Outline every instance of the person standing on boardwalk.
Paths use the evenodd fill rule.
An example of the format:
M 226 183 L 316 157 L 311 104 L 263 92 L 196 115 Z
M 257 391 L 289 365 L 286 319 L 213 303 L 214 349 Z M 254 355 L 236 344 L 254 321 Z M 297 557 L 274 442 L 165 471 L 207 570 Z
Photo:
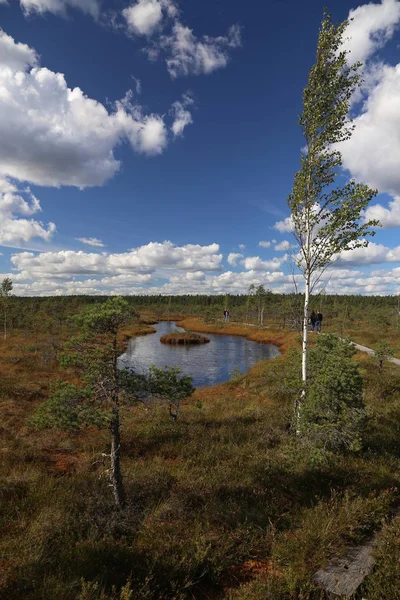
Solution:
M 310 319 L 311 329 L 313 331 L 315 330 L 316 320 L 317 320 L 317 316 L 314 310 L 313 310 L 310 315 Z
M 226 321 L 229 321 L 230 317 L 230 313 L 228 309 L 226 312 Z
M 318 312 L 316 316 L 316 324 L 317 332 L 320 333 L 321 331 L 323 316 L 321 312 Z
M 223 315 L 224 313 L 224 321 L 227 321 L 227 313 L 228 313 L 227 309 L 225 309 Z

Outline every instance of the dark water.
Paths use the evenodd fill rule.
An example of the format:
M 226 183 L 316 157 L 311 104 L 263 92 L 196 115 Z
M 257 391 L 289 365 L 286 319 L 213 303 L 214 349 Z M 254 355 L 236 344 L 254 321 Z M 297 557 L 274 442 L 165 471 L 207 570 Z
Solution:
M 206 334 L 211 340 L 209 344 L 194 346 L 181 346 L 165 345 L 160 342 L 160 336 L 177 330 L 182 331 L 175 323 L 167 322 L 160 322 L 156 327 L 157 333 L 130 339 L 127 352 L 120 357 L 120 366 L 132 367 L 136 371 L 145 371 L 153 364 L 160 368 L 167 366 L 179 366 L 184 374 L 192 376 L 195 387 L 214 385 L 221 382 L 228 381 L 233 370 L 237 366 L 242 373 L 247 372 L 253 365 L 259 361 L 276 357 L 279 353 L 277 346 L 254 342 L 240 337 L 226 335 Z

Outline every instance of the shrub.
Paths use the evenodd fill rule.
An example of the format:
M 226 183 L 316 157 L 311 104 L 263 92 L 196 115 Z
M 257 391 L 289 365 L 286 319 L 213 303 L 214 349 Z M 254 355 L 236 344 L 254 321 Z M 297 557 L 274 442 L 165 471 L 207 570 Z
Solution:
M 388 361 L 392 358 L 394 354 L 393 350 L 387 342 L 384 341 L 379 343 L 376 347 L 375 352 L 373 356 L 374 361 L 378 364 L 379 371 L 382 372 L 384 363 Z
M 355 350 L 350 343 L 330 334 L 318 336 L 316 347 L 309 350 L 309 377 L 307 383 L 305 400 L 302 405 L 301 420 L 301 429 L 303 441 L 308 442 L 318 451 L 315 456 L 325 456 L 326 452 L 345 450 L 358 451 L 361 447 L 361 435 L 365 414 L 363 395 L 363 382 L 357 363 L 352 360 Z M 301 355 L 299 351 L 293 351 L 288 355 L 285 378 L 285 391 L 294 398 L 300 394 L 303 386 L 301 379 Z

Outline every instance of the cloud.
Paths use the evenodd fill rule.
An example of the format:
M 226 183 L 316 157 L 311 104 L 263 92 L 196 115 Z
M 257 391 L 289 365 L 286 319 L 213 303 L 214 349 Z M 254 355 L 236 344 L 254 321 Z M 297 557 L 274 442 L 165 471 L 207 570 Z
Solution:
M 244 258 L 243 254 L 239 253 L 230 253 L 228 256 L 227 261 L 230 265 L 236 267 L 240 259 Z
M 394 195 L 400 195 L 400 171 L 398 167 L 400 160 L 400 140 L 398 133 L 400 126 L 400 64 L 393 67 L 387 65 L 382 68 L 380 81 L 370 92 L 362 111 L 354 120 L 355 129 L 351 138 L 338 146 L 342 154 L 344 167 L 359 181 L 363 181 L 376 188 L 381 192 L 387 192 Z
M 170 134 L 162 116 L 155 114 L 146 115 L 140 105 L 133 104 L 130 90 L 123 99 L 115 103 L 114 111 L 110 113 L 101 103 L 86 96 L 80 88 L 68 89 L 64 75 L 37 66 L 37 54 L 26 45 L 16 43 L 10 36 L 0 31 L 0 156 L 0 174 L 46 186 L 70 185 L 80 187 L 102 185 L 118 171 L 120 164 L 114 157 L 114 150 L 121 141 L 128 140 L 136 152 L 149 155 L 161 154 L 169 143 Z
M 20 246 L 25 244 L 36 238 L 40 238 L 47 242 L 51 240 L 56 230 L 55 223 L 50 223 L 46 226 L 42 222 L 27 218 L 41 211 L 41 207 L 39 201 L 32 193 L 29 189 L 22 191 L 18 191 L 14 184 L 4 179 L 0 179 L 0 244 L 7 246 Z M 22 196 L 25 195 L 27 199 Z
M 276 257 L 270 260 L 265 261 L 257 257 L 248 257 L 241 261 L 241 265 L 242 264 L 246 270 L 263 271 L 278 271 L 287 260 L 289 256 L 286 255 L 282 257 Z
M 105 244 L 100 240 L 96 238 L 75 238 L 76 240 L 81 242 L 81 243 L 95 247 L 105 247 Z
M 169 35 L 161 36 L 148 50 L 148 54 L 151 59 L 156 59 L 160 54 L 164 54 L 168 71 L 173 79 L 182 76 L 208 74 L 227 66 L 230 56 L 230 51 L 241 46 L 241 31 L 238 25 L 231 26 L 226 36 L 212 37 L 208 36 L 196 37 L 192 30 L 178 21 L 175 21 L 172 31 Z
M 153 242 L 121 254 L 99 253 L 89 253 L 78 251 L 45 252 L 36 255 L 30 252 L 14 254 L 11 259 L 13 266 L 28 279 L 51 279 L 55 278 L 66 279 L 76 276 L 88 275 L 111 276 L 126 274 L 148 274 L 153 272 L 157 269 L 173 269 L 187 272 L 206 271 L 219 271 L 221 267 L 222 256 L 219 252 L 219 244 L 212 244 L 208 246 L 193 245 L 177 246 L 167 241 L 162 243 Z
M 134 33 L 142 35 L 150 35 L 160 24 L 162 20 L 162 8 L 161 3 L 156 0 L 139 0 L 137 3 L 123 10 L 123 15 L 125 18 L 129 27 Z
M 194 103 L 194 102 L 190 94 L 187 93 L 182 96 L 182 101 L 176 101 L 172 106 L 171 112 L 174 117 L 174 121 L 171 128 L 174 135 L 177 136 L 181 136 L 185 128 L 189 125 L 193 123 L 192 115 L 186 108 Z
M 11 193 L 17 192 L 19 190 L 18 189 L 14 183 L 12 183 L 9 179 L 2 177 L 0 177 L 0 194 Z
M 255 264 L 256 268 L 239 272 L 219 272 L 221 256 L 215 254 L 219 249 L 217 244 L 206 246 L 189 245 L 180 247 L 167 242 L 160 244 L 154 242 L 121 254 L 70 252 L 52 252 L 35 255 L 29 251 L 12 255 L 13 271 L 0 275 L 0 279 L 9 276 L 13 279 L 15 294 L 22 295 L 101 294 L 143 295 L 148 294 L 201 294 L 206 289 L 209 294 L 239 294 L 246 293 L 250 285 L 263 285 L 278 293 L 292 293 L 294 289 L 292 276 L 277 270 L 265 271 L 265 265 Z M 400 285 L 400 267 L 368 273 L 363 270 L 350 268 L 351 264 L 339 267 L 337 263 L 324 272 L 318 289 L 325 289 L 328 293 L 353 294 L 393 294 Z M 303 276 L 295 274 L 299 292 L 303 290 Z M 377 252 L 383 255 L 395 251 L 387 248 Z
M 400 226 L 400 196 L 395 196 L 393 200 L 389 201 L 388 208 L 386 208 L 380 204 L 376 204 L 368 207 L 364 215 L 365 221 L 374 220 L 376 219 L 379 220 L 383 228 L 394 228 Z
M 163 118 L 157 114 L 147 115 L 143 115 L 139 107 L 133 106 L 129 113 L 125 111 L 126 105 L 123 108 L 118 102 L 119 108 L 117 117 L 121 124 L 122 129 L 126 134 L 133 148 L 139 153 L 151 156 L 161 154 L 168 144 L 168 133 Z
M 153 34 L 157 29 L 161 28 L 163 19 L 169 17 L 173 17 L 177 15 L 178 11 L 174 2 L 167 0 L 138 0 L 136 3 L 124 9 L 122 13 L 127 23 L 129 30 L 136 35 L 142 35 L 149 36 Z
M 21 71 L 25 71 L 28 67 L 37 65 L 38 57 L 35 50 L 31 48 L 27 45 L 22 43 L 16 43 L 13 38 L 0 29 L 0 69 L 9 69 L 13 72 Z
M 270 241 L 260 241 L 258 244 L 259 247 L 266 248 L 270 248 L 272 246 L 272 242 Z
M 247 292 L 248 288 L 251 284 L 257 285 L 269 285 L 281 283 L 288 283 L 290 278 L 281 272 L 269 273 L 261 273 L 257 270 L 251 270 L 243 272 L 236 272 L 228 271 L 218 276 L 213 279 L 213 289 L 219 293 L 223 293 L 229 291 L 233 293 L 243 293 Z
M 94 280 L 98 286 L 125 287 L 139 284 L 150 283 L 152 280 L 152 274 L 134 273 L 124 273 L 118 275 L 107 277 L 102 278 L 99 280 Z
M 195 271 L 197 272 L 189 272 L 185 274 L 185 279 L 189 281 L 204 281 L 205 277 L 205 276 L 204 272 L 200 271 Z
M 400 246 L 393 248 L 389 248 L 381 244 L 377 244 L 370 242 L 366 248 L 356 248 L 342 253 L 335 265 L 366 265 L 383 263 L 400 262 Z
M 273 228 L 281 233 L 288 233 L 292 232 L 294 228 L 293 225 L 292 217 L 290 216 L 281 221 L 276 222 L 273 227 Z
M 397 0 L 382 0 L 382 2 L 377 4 L 371 3 L 360 6 L 358 8 L 350 10 L 348 19 L 351 20 L 345 33 L 347 39 L 344 45 L 344 49 L 349 50 L 351 53 L 349 58 L 350 62 L 365 61 L 369 59 L 371 55 L 384 46 L 389 39 L 391 39 L 400 22 L 400 2 Z
M 181 283 L 185 282 L 187 285 L 187 282 L 193 283 L 197 283 L 202 282 L 206 279 L 206 274 L 202 271 L 197 271 L 193 272 L 188 272 L 183 275 L 181 274 L 176 275 L 172 275 L 169 279 L 171 283 Z
M 279 243 L 280 244 L 275 245 L 274 249 L 277 251 L 288 251 L 296 247 L 295 245 L 290 243 L 288 240 L 285 240 Z
M 98 0 L 20 0 L 20 4 L 25 13 L 28 14 L 36 13 L 43 14 L 46 12 L 50 12 L 56 14 L 66 15 L 68 8 L 74 8 L 79 9 L 86 13 L 90 14 L 97 19 L 100 13 L 100 5 Z
M 132 77 L 133 81 L 134 79 L 135 85 L 136 94 L 140 95 L 142 91 L 142 87 L 141 80 L 133 76 Z
M 349 17 L 354 19 L 349 25 L 346 34 L 353 39 L 346 41 L 345 48 L 352 50 L 351 59 L 367 61 L 363 74 L 364 82 L 363 86 L 353 99 L 353 106 L 363 100 L 358 113 L 354 120 L 355 129 L 351 138 L 337 147 L 342 153 L 343 165 L 355 179 L 366 183 L 382 192 L 386 192 L 394 196 L 395 200 L 387 209 L 378 204 L 368 209 L 367 215 L 378 214 L 382 217 L 382 223 L 386 228 L 399 221 L 397 205 L 400 194 L 400 173 L 398 166 L 400 159 L 400 140 L 397 134 L 400 126 L 400 64 L 392 66 L 384 63 L 376 56 L 376 52 L 390 40 L 400 25 L 400 2 L 396 0 L 382 0 L 381 3 L 363 5 L 349 13 Z
M 238 246 L 240 250 L 244 250 L 246 248 L 245 244 L 239 244 L 239 246 Z

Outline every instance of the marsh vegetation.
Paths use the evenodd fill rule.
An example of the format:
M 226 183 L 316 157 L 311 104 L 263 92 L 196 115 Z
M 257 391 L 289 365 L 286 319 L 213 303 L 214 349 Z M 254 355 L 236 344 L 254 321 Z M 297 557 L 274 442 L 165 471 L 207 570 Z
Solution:
M 177 345 L 200 345 L 209 343 L 210 339 L 200 334 L 185 331 L 181 332 L 176 331 L 176 332 L 169 333 L 164 335 L 160 338 L 160 342 L 164 344 Z
M 392 520 L 391 511 L 398 501 L 398 481 L 400 474 L 400 369 L 384 360 L 382 365 L 366 355 L 346 356 L 346 346 L 337 348 L 334 364 L 343 358 L 353 399 L 341 422 L 322 422 L 311 394 L 308 410 L 309 444 L 300 443 L 292 434 L 293 397 L 298 385 L 300 344 L 297 330 L 282 327 L 281 315 L 288 299 L 274 295 L 265 314 L 267 329 L 219 321 L 219 309 L 212 324 L 201 316 L 209 298 L 174 298 L 174 311 L 192 331 L 228 333 L 278 344 L 282 354 L 276 360 L 259 362 L 251 371 L 223 384 L 198 390 L 179 403 L 179 418 L 172 418 L 165 398 L 147 405 L 140 401 L 121 404 L 121 465 L 126 497 L 125 509 L 117 509 L 109 485 L 109 431 L 95 424 L 70 431 L 32 428 L 31 419 L 52 394 L 57 380 L 80 386 L 80 374 L 71 366 L 62 370 L 58 360 L 71 336 L 80 331 L 73 316 L 103 302 L 97 298 L 11 299 L 7 340 L 0 343 L 1 397 L 1 564 L 0 595 L 5 598 L 94 599 L 205 598 L 260 599 L 321 598 L 321 592 L 312 583 L 311 574 L 333 556 L 341 555 L 350 543 L 360 541 L 383 525 L 376 569 L 366 582 L 364 596 L 374 600 L 397 598 L 399 549 L 398 518 Z M 361 298 L 351 326 L 368 339 L 396 339 L 395 298 Z M 160 318 L 163 298 L 129 299 L 139 315 L 122 327 L 118 337 L 118 351 L 124 351 L 124 336 L 144 333 L 148 325 L 141 322 Z M 327 330 L 341 324 L 331 307 L 351 306 L 348 298 L 324 297 Z M 315 376 L 315 399 L 320 385 L 333 383 L 329 373 L 339 374 L 332 366 Z M 348 433 L 338 445 L 320 446 L 325 434 L 335 442 L 335 426 Z M 246 308 L 246 298 L 231 298 L 231 314 Z M 381 327 L 383 314 L 394 319 L 386 324 L 387 338 Z M 316 362 L 325 349 L 316 347 Z M 334 409 L 333 396 L 324 411 Z M 40 327 L 34 317 L 40 312 Z

